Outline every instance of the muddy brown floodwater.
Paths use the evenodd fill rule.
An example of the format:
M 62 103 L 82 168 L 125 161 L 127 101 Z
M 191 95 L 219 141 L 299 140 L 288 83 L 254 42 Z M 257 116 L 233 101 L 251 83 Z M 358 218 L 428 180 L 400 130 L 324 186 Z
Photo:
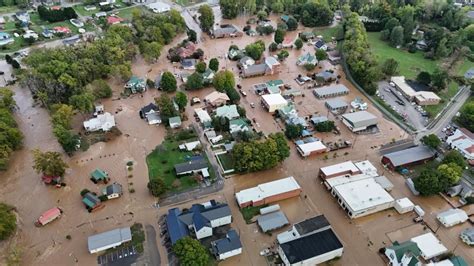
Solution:
M 102 101 L 106 111 L 114 114 L 118 128 L 124 134 L 110 142 L 93 144 L 87 152 L 79 152 L 71 158 L 64 156 L 70 167 L 65 178 L 68 187 L 58 189 L 43 185 L 39 174 L 33 172 L 31 150 L 37 148 L 63 152 L 52 133 L 49 115 L 45 109 L 33 106 L 30 91 L 15 87 L 15 96 L 19 109 L 16 114 L 20 128 L 25 136 L 23 149 L 14 153 L 9 170 L 1 174 L 0 200 L 16 206 L 19 214 L 19 230 L 16 239 L 22 251 L 23 265 L 93 265 L 97 263 L 96 257 L 87 253 L 87 239 L 89 235 L 138 222 L 153 225 L 158 232 L 156 220 L 158 216 L 166 213 L 168 208 L 152 208 L 155 200 L 147 191 L 148 173 L 145 158 L 164 138 L 166 131 L 163 126 L 150 126 L 138 117 L 138 111 L 161 93 L 153 90 L 121 100 L 120 93 L 123 89 L 123 82 L 109 80 L 114 92 L 113 98 Z M 275 240 L 275 235 L 289 227 L 278 230 L 271 236 L 260 233 L 255 224 L 245 224 L 234 198 L 234 193 L 257 184 L 293 175 L 304 189 L 301 197 L 279 202 L 291 224 L 318 214 L 325 214 L 345 246 L 343 257 L 335 265 L 384 265 L 377 253 L 379 248 L 391 243 L 390 237 L 406 241 L 411 233 L 398 230 L 412 224 L 410 215 L 400 215 L 390 210 L 351 221 L 316 177 L 320 167 L 348 160 L 370 160 L 378 169 L 380 174 L 388 177 L 395 186 L 391 194 L 396 198 L 407 196 L 415 203 L 421 205 L 427 213 L 426 220 L 430 226 L 436 228 L 435 213 L 450 207 L 447 203 L 438 197 L 422 198 L 412 196 L 400 175 L 383 169 L 376 146 L 409 136 L 393 123 L 383 118 L 382 114 L 369 103 L 369 111 L 379 117 L 379 133 L 371 135 L 354 135 L 335 117 L 327 112 L 323 101 L 315 99 L 310 90 L 300 87 L 294 80 L 298 75 L 307 73 L 295 64 L 297 57 L 306 52 L 314 53 L 314 48 L 306 45 L 300 50 L 289 50 L 291 56 L 282 63 L 282 72 L 276 75 L 243 79 L 238 78 L 236 63 L 227 59 L 225 55 L 230 45 L 235 44 L 242 48 L 249 43 L 262 39 L 268 45 L 273 40 L 272 36 L 244 37 L 210 40 L 208 36 L 197 46 L 205 51 L 206 62 L 216 56 L 220 62 L 220 68 L 232 70 L 248 96 L 241 99 L 241 105 L 246 108 L 248 118 L 255 118 L 258 124 L 257 129 L 267 133 L 281 131 L 282 127 L 259 104 L 260 98 L 250 91 L 252 85 L 274 79 L 279 79 L 304 92 L 305 97 L 297 97 L 295 101 L 296 108 L 300 114 L 306 116 L 318 113 L 329 116 L 341 130 L 341 136 L 335 136 L 331 133 L 315 135 L 325 140 L 343 139 L 352 141 L 353 147 L 337 154 L 330 153 L 325 161 L 321 155 L 302 159 L 291 144 L 291 156 L 277 167 L 271 170 L 228 178 L 222 191 L 175 206 L 188 207 L 193 203 L 214 199 L 228 202 L 234 217 L 232 226 L 238 230 L 243 244 L 243 254 L 224 261 L 222 265 L 266 265 L 263 257 L 258 254 L 263 249 L 271 246 Z M 105 185 L 94 185 L 89 179 L 89 174 L 96 168 L 101 168 L 109 172 L 112 180 L 121 183 L 125 189 L 123 197 L 105 203 L 106 207 L 94 213 L 88 213 L 81 203 L 80 191 L 85 188 L 98 193 Z M 132 71 L 135 76 L 153 79 L 162 71 L 167 70 L 177 74 L 182 73 L 177 64 L 171 64 L 166 58 L 166 51 L 186 37 L 182 35 L 171 44 L 163 48 L 161 57 L 155 64 L 149 64 L 138 58 L 133 62 Z M 441 240 L 450 250 L 454 249 L 472 265 L 474 261 L 472 252 L 458 240 L 458 232 L 469 225 L 465 224 L 453 229 L 440 228 L 437 233 Z M 33 222 L 43 211 L 58 205 L 65 211 L 62 218 L 42 228 L 35 227 Z M 347 81 L 340 67 L 323 63 L 315 71 L 332 69 L 343 77 L 341 81 L 351 90 L 350 94 L 342 98 L 348 103 L 356 97 L 369 101 Z M 206 88 L 201 90 L 187 93 L 189 99 L 195 96 L 202 98 L 215 89 Z M 160 239 L 156 239 L 163 266 L 169 263 Z M 190 107 L 189 102 L 185 113 L 190 119 L 184 122 L 184 126 L 192 124 L 193 110 L 201 105 Z M 220 22 L 245 26 L 246 16 L 233 20 Z M 134 162 L 132 179 L 127 177 L 126 164 L 129 160 Z M 77 115 L 73 123 L 76 130 L 80 130 L 84 117 Z M 298 31 L 289 32 L 287 36 L 296 37 L 297 32 L 305 30 L 301 25 Z M 7 254 L 7 247 L 3 246 L 2 256 Z M 249 103 L 255 103 L 257 108 L 251 108 Z M 131 187 L 136 193 L 129 193 Z M 66 239 L 67 234 L 71 236 L 71 240 Z

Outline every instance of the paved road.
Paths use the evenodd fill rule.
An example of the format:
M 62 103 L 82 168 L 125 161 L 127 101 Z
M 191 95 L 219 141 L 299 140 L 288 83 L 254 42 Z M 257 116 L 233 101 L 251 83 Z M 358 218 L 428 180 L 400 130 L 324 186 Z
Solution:
M 145 227 L 146 237 L 146 241 L 147 255 L 149 259 L 150 265 L 160 265 L 161 263 L 161 259 L 158 248 L 157 244 L 157 240 L 155 228 L 152 225 L 148 224 Z

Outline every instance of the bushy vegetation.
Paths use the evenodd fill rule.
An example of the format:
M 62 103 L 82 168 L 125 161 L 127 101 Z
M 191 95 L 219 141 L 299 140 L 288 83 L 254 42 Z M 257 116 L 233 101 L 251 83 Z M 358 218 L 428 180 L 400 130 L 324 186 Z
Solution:
M 201 245 L 199 241 L 190 237 L 185 237 L 178 240 L 173 246 L 173 250 L 179 260 L 180 265 L 208 265 L 209 261 L 209 255 L 205 247 Z
M 67 7 L 59 9 L 49 9 L 51 8 L 44 6 L 46 5 L 39 5 L 37 10 L 39 15 L 41 19 L 47 21 L 51 23 L 56 22 L 63 21 L 76 18 L 78 17 L 75 11 L 72 7 Z
M 7 238 L 13 234 L 16 229 L 17 226 L 16 221 L 16 216 L 14 212 L 13 211 L 14 208 L 10 206 L 3 203 L 0 203 L 0 240 L 3 240 Z
M 7 169 L 9 159 L 13 151 L 21 148 L 23 136 L 13 116 L 13 110 L 15 106 L 15 102 L 13 98 L 13 92 L 6 88 L 0 88 L 0 171 Z

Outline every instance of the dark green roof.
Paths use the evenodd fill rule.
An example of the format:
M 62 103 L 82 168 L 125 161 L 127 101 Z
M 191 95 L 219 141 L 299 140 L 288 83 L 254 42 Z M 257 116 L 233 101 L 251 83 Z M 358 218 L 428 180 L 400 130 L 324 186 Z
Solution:
M 108 178 L 108 174 L 104 171 L 100 169 L 98 169 L 94 170 L 91 174 L 91 177 L 98 181 L 101 180 L 106 180 Z
M 416 243 L 411 241 L 407 241 L 399 244 L 395 241 L 394 246 L 388 248 L 394 250 L 397 257 L 397 260 L 400 261 L 404 255 L 404 254 L 408 253 L 408 252 L 412 254 L 414 258 L 412 260 L 409 265 L 413 265 L 417 264 L 416 263 L 417 260 L 414 262 L 415 257 L 418 257 L 421 253 L 421 252 Z M 416 264 L 411 264 L 414 263 L 415 263 Z
M 462 258 L 464 257 L 458 256 L 454 256 L 450 258 L 450 260 L 453 264 L 455 266 L 468 266 L 467 262 Z

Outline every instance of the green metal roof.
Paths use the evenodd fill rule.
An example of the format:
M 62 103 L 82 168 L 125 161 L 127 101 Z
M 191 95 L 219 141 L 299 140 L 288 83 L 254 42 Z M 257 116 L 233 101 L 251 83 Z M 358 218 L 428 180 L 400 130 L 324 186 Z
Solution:
M 169 122 L 170 124 L 175 123 L 181 123 L 181 120 L 179 116 L 177 116 L 169 118 Z
M 467 262 L 465 261 L 463 257 L 459 256 L 454 256 L 449 259 L 453 264 L 455 266 L 468 266 Z
M 95 205 L 96 204 L 87 198 L 83 198 L 82 201 L 84 204 L 90 208 L 93 208 Z
M 242 127 L 244 126 L 248 126 L 247 122 L 243 119 L 235 119 L 230 121 L 229 120 L 229 125 L 234 125 Z
M 104 171 L 100 169 L 98 169 L 94 170 L 91 174 L 91 177 L 95 179 L 96 180 L 106 180 L 108 178 L 108 174 Z
M 421 252 L 416 243 L 411 241 L 406 241 L 404 242 L 399 244 L 394 242 L 394 246 L 388 248 L 394 250 L 397 257 L 397 260 L 400 261 L 405 254 L 410 252 L 413 256 L 412 261 L 409 263 L 411 264 L 415 257 L 418 257 L 421 253 Z M 412 265 L 414 265 L 417 263 L 415 262 L 416 263 Z

